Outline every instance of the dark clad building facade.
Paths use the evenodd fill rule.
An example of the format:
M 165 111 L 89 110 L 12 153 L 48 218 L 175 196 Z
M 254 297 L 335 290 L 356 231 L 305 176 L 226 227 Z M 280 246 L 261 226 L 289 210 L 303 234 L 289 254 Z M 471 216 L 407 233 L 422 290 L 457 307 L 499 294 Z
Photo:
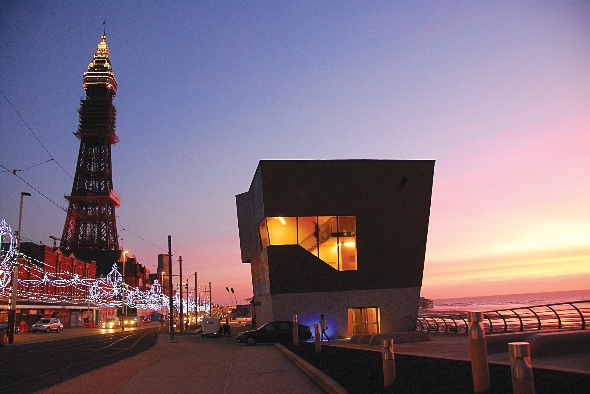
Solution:
M 328 332 L 332 337 L 344 337 L 353 334 L 394 332 L 412 329 L 417 314 L 427 238 L 434 168 L 434 160 L 262 160 L 259 164 L 248 192 L 236 196 L 242 262 L 251 264 L 254 300 L 261 303 L 256 308 L 257 322 L 288 319 L 297 313 L 300 323 L 311 325 L 318 322 L 320 313 L 326 314 L 330 328 Z

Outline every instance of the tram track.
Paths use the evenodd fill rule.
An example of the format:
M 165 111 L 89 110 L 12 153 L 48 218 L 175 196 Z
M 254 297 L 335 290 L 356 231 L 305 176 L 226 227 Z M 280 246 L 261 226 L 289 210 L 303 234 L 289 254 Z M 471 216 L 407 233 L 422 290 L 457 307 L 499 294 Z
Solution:
M 62 346 L 56 346 L 49 349 L 47 351 L 55 352 L 73 350 L 77 348 L 83 348 L 89 346 L 88 338 L 92 338 L 93 344 L 100 343 L 112 343 L 113 334 L 100 335 L 102 334 L 95 335 L 76 338 L 70 338 L 55 340 L 52 341 L 53 344 L 65 344 Z M 5 352 L 0 353 L 0 367 L 5 360 L 9 360 L 12 362 L 18 361 L 19 358 L 26 358 L 29 354 L 38 352 L 37 344 L 40 342 L 36 342 L 31 344 L 19 345 L 19 352 L 11 352 L 7 355 L 4 354 Z
M 35 392 L 121 360 L 140 353 L 154 345 L 158 335 L 157 330 L 143 330 L 131 332 L 72 338 L 76 342 L 69 345 L 62 343 L 67 340 L 40 342 L 2 349 L 0 360 L 0 392 L 23 393 Z

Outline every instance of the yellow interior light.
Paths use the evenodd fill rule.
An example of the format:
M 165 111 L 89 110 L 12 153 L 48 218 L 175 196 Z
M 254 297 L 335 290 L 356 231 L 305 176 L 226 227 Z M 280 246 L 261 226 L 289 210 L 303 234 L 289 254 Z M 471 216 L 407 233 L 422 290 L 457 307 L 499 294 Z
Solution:
M 281 217 L 277 217 L 277 219 L 281 221 L 282 224 L 286 224 L 286 221 Z
M 355 241 L 347 241 L 343 243 L 343 245 L 348 246 L 355 246 Z

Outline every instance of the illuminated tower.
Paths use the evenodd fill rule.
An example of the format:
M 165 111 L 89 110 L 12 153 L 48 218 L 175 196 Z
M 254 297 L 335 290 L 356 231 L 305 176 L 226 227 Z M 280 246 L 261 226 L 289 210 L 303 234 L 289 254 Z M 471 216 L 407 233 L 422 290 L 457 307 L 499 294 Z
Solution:
M 83 86 L 86 92 L 86 98 L 81 100 L 79 112 L 79 126 L 75 135 L 80 141 L 78 160 L 71 195 L 65 197 L 69 202 L 69 206 L 60 245 L 63 254 L 74 253 L 76 257 L 85 260 L 91 259 L 101 263 L 111 263 L 118 260 L 120 255 L 116 223 L 115 208 L 120 205 L 119 196 L 113 191 L 111 149 L 111 145 L 119 142 L 115 132 L 116 110 L 112 102 L 116 94 L 117 84 L 110 62 L 106 35 L 103 31 L 96 53 L 84 74 Z

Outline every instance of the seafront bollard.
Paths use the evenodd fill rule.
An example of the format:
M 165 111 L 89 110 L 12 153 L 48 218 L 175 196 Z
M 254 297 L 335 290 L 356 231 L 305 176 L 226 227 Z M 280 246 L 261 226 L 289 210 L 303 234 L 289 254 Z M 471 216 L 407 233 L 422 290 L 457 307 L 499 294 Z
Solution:
M 484 393 L 490 391 L 490 382 L 485 333 L 483 322 L 483 312 L 468 312 L 469 330 L 469 344 L 472 368 L 474 391 L 476 393 Z
M 383 365 L 384 385 L 385 388 L 392 386 L 396 379 L 395 359 L 394 352 L 394 339 L 382 339 L 382 361 Z
M 509 348 L 513 393 L 516 394 L 534 394 L 535 390 L 532 367 L 530 355 L 530 344 L 527 342 L 513 342 L 508 344 Z
M 321 352 L 320 330 L 320 325 L 316 323 L 315 325 L 314 323 L 314 333 L 315 337 L 314 340 L 315 348 L 315 352 L 317 353 Z
M 299 345 L 298 326 L 298 317 L 297 315 L 293 315 L 293 342 L 294 346 L 298 346 Z

